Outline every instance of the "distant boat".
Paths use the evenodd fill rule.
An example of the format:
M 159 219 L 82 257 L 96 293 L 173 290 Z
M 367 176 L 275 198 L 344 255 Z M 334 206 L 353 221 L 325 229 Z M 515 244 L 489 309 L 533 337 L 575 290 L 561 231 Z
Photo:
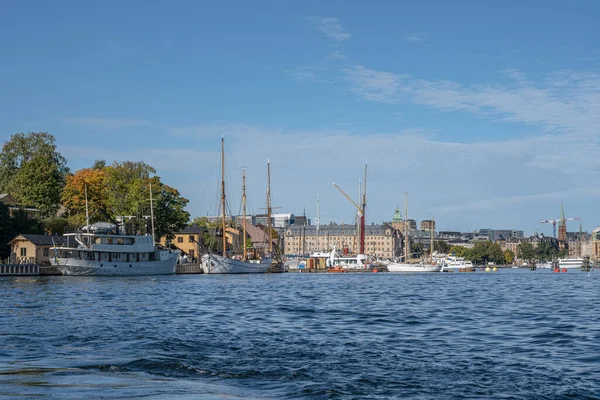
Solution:
M 226 231 L 226 222 L 225 212 L 226 208 L 225 193 L 225 174 L 224 139 L 222 136 L 221 147 L 221 170 L 222 174 L 221 185 L 222 228 L 222 242 L 223 254 L 221 255 L 208 253 L 201 257 L 203 272 L 207 274 L 237 274 L 266 273 L 272 265 L 272 259 L 266 258 L 259 260 L 247 260 L 245 246 L 244 244 L 244 253 L 239 259 L 228 257 L 226 251 L 227 246 Z M 246 222 L 245 213 L 246 206 L 245 201 L 245 184 L 243 196 L 244 202 L 244 216 L 243 220 L 244 226 L 244 232 L 243 241 L 245 245 L 245 238 L 246 230 L 245 226 Z
M 466 260 L 462 257 L 449 256 L 444 260 L 442 268 L 442 272 L 464 269 L 465 268 L 473 268 L 472 262 Z
M 345 255 L 341 255 L 337 254 L 335 246 L 329 255 L 329 257 L 326 262 L 328 268 L 355 269 L 367 269 L 371 267 L 368 256 L 364 254 L 358 254 L 354 256 Z
M 559 269 L 563 269 L 564 268 L 568 269 L 573 268 L 581 268 L 583 265 L 583 259 L 581 258 L 568 258 L 564 259 L 559 259 L 558 264 Z
M 389 272 L 440 272 L 442 268 L 442 265 L 423 264 L 419 263 L 415 264 L 405 263 L 391 263 L 386 266 Z

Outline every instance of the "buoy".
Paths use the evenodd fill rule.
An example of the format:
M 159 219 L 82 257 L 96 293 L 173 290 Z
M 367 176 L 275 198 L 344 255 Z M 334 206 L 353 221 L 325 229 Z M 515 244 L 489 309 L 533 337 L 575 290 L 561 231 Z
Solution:
M 375 269 L 371 272 L 376 273 L 379 271 L 376 269 Z
M 494 272 L 498 271 L 498 269 L 499 268 L 495 267 L 493 269 Z
M 485 270 L 485 272 L 490 272 L 490 268 L 488 267 L 486 267 Z
M 553 272 L 560 272 L 560 269 L 554 269 Z
M 567 272 L 567 269 L 565 268 L 563 268 L 562 272 Z

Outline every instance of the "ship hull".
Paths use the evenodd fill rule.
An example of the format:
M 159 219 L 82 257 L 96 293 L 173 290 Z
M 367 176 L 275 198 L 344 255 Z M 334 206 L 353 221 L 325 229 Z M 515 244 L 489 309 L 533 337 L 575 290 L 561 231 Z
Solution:
M 204 273 L 209 274 L 247 274 L 266 273 L 269 269 L 272 263 L 272 259 L 266 259 L 259 262 L 247 262 L 228 258 L 214 254 L 212 255 L 205 255 L 202 259 L 202 268 Z
M 170 253 L 168 257 L 160 260 L 143 262 L 105 262 L 66 258 L 55 258 L 51 260 L 51 264 L 55 266 L 63 275 L 80 276 L 130 276 L 153 275 L 168 275 L 176 273 L 177 261 L 178 253 Z
M 393 263 L 386 266 L 389 272 L 441 272 L 441 266 L 413 264 L 397 263 Z

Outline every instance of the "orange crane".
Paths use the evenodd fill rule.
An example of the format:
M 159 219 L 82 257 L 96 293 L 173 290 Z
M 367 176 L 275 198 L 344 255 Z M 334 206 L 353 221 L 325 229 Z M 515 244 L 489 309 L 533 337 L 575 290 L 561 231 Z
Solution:
M 553 237 L 557 238 L 556 237 L 556 223 L 560 222 L 562 220 L 560 219 L 550 219 L 548 220 L 542 220 L 541 223 L 548 223 L 552 224 L 553 228 Z M 565 221 L 569 221 L 580 220 L 582 219 L 579 217 L 574 217 L 572 218 L 564 218 Z

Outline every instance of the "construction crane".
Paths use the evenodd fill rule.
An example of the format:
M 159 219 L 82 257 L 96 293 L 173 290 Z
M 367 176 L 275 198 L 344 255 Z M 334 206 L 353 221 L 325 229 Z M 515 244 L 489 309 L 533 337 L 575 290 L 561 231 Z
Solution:
M 541 223 L 548 223 L 552 224 L 553 228 L 553 237 L 557 238 L 556 237 L 556 224 L 560 222 L 562 220 L 560 219 L 550 219 L 548 220 L 542 220 Z M 564 218 L 565 223 L 567 221 L 581 220 L 581 218 L 579 217 L 576 217 L 572 218 Z
M 347 194 L 336 184 L 334 182 L 333 184 L 353 205 L 357 208 L 359 219 L 360 217 L 360 228 L 361 226 L 360 235 L 360 254 L 364 254 L 364 214 L 363 210 L 360 205 L 359 205 Z

